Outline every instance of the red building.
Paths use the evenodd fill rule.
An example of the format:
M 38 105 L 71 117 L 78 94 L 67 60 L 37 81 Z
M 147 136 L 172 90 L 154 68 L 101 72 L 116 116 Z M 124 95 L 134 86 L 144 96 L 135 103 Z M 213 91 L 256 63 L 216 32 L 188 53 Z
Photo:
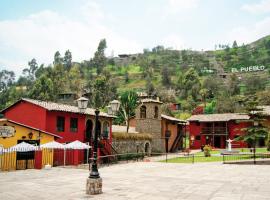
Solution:
M 3 115 L 7 118 L 15 121 L 21 123 L 34 127 L 43 131 L 46 131 L 57 135 L 62 137 L 56 141 L 63 143 L 68 143 L 73 141 L 78 140 L 82 142 L 91 142 L 93 138 L 95 119 L 95 109 L 87 108 L 84 113 L 81 113 L 77 107 L 64 104 L 55 103 L 23 98 L 7 108 L 1 111 Z M 111 153 L 112 134 L 111 130 L 113 117 L 105 113 L 100 112 L 99 123 L 97 124 L 103 148 L 100 149 L 102 155 Z
M 191 149 L 198 149 L 202 146 L 208 144 L 216 148 L 226 148 L 226 139 L 234 139 L 243 133 L 243 128 L 248 127 L 250 123 L 249 121 L 249 116 L 245 114 L 239 114 L 229 113 L 227 114 L 213 114 L 193 115 L 188 119 L 189 125 L 190 141 L 190 145 Z M 236 142 L 235 140 L 232 144 L 232 148 L 238 148 L 247 147 L 247 144 L 243 142 Z

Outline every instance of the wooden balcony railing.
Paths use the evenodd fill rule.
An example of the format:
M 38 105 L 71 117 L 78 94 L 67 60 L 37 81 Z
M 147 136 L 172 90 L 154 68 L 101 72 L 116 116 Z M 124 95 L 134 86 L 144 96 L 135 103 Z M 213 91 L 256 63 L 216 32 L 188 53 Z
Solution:
M 226 127 L 203 127 L 202 130 L 202 134 L 211 134 L 222 135 L 226 135 L 227 133 L 228 132 Z

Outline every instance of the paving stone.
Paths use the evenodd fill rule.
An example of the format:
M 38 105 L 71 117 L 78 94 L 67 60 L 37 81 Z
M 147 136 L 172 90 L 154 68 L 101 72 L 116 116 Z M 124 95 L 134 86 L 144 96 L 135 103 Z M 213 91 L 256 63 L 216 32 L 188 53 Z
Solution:
M 139 199 L 156 200 L 174 200 L 178 199 L 185 200 L 249 200 L 270 200 L 270 190 L 269 186 L 270 180 L 270 173 L 269 166 L 263 165 L 254 166 L 252 165 L 224 165 L 220 163 L 174 164 L 170 163 L 146 162 L 139 162 L 109 166 L 99 169 L 103 182 L 103 193 L 99 195 L 85 195 L 86 179 L 90 173 L 86 169 L 63 168 L 53 168 L 49 170 L 29 170 L 0 173 L 0 199 L 7 200 L 25 199 L 30 200 L 42 199 L 51 200 L 57 199 L 62 200 L 76 199 L 119 200 Z

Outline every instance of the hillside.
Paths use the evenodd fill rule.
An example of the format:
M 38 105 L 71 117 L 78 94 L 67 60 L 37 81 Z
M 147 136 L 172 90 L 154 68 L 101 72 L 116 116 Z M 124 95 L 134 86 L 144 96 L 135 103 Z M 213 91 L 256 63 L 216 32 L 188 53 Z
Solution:
M 250 44 L 238 46 L 236 42 L 231 46 L 225 45 L 217 45 L 218 50 L 212 51 L 174 50 L 158 46 L 150 50 L 146 48 L 142 54 L 127 55 L 123 54 L 112 58 L 106 58 L 104 52 L 106 48 L 106 40 L 101 40 L 98 48 L 93 58 L 88 61 L 77 63 L 72 62 L 72 55 L 70 51 L 66 51 L 63 57 L 56 51 L 53 64 L 49 66 L 38 65 L 36 60 L 32 59 L 29 63 L 29 67 L 24 70 L 24 74 L 16 81 L 12 72 L 8 71 L 2 71 L 0 75 L 1 87 L 0 107 L 3 108 L 21 97 L 28 97 L 38 99 L 55 101 L 59 99 L 59 94 L 68 93 L 73 93 L 79 95 L 84 94 L 90 98 L 91 106 L 98 106 L 105 107 L 110 100 L 117 98 L 119 94 L 126 90 L 133 90 L 158 95 L 165 102 L 181 103 L 181 113 L 175 113 L 179 116 L 186 113 L 191 113 L 196 106 L 203 106 L 206 112 L 234 112 L 239 111 L 239 105 L 247 99 L 255 99 L 261 104 L 269 104 L 269 80 L 270 54 L 270 36 L 266 36 Z

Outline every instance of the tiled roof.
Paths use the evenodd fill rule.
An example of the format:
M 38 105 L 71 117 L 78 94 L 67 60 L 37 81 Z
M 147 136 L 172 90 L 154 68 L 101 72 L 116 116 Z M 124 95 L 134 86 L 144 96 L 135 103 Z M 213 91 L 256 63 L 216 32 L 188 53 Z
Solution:
M 231 113 L 226 113 L 222 114 L 208 114 L 194 115 L 190 117 L 187 121 L 191 121 L 208 122 L 217 122 L 221 121 L 221 122 L 233 120 L 245 120 L 249 119 L 249 116 L 247 114 Z
M 68 112 L 77 113 L 81 113 L 78 107 L 65 104 L 56 103 L 52 102 L 48 102 L 44 101 L 36 100 L 25 98 L 22 99 L 22 100 L 39 106 L 51 111 L 59 111 Z M 90 115 L 95 115 L 95 109 L 89 108 L 87 108 L 83 114 Z M 99 116 L 106 117 L 115 117 L 107 114 L 108 113 L 100 112 Z
M 186 123 L 186 121 L 185 120 L 181 120 L 173 117 L 162 114 L 161 117 L 168 120 L 177 122 L 182 123 Z

